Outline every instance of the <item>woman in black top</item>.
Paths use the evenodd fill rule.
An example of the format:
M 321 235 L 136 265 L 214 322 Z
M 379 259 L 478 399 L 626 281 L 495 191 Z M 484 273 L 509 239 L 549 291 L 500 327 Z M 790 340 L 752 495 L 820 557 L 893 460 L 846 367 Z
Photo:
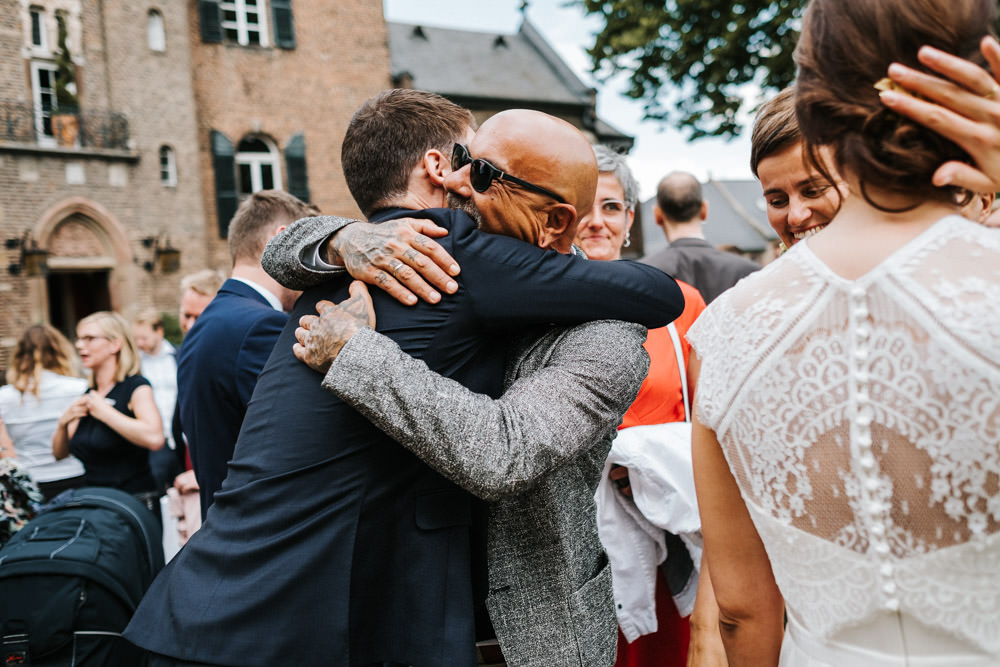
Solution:
M 148 462 L 148 451 L 160 449 L 164 443 L 161 420 L 154 402 L 150 384 L 140 373 L 139 356 L 125 320 L 116 313 L 101 311 L 83 318 L 77 326 L 77 347 L 83 366 L 91 371 L 91 389 L 72 404 L 60 418 L 53 440 L 53 453 L 58 460 L 71 453 L 83 462 L 88 485 L 114 487 L 136 495 L 158 514 L 158 503 L 153 503 L 156 487 Z

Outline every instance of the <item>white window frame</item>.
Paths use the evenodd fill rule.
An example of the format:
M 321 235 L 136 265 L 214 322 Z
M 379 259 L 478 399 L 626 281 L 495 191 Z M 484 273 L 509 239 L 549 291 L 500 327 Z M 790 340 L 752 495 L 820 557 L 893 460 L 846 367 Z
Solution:
M 166 52 L 166 46 L 165 26 L 162 12 L 155 8 L 149 10 L 147 14 L 147 43 L 150 50 L 156 52 Z
M 249 37 L 251 32 L 257 32 L 260 46 L 270 46 L 267 17 L 268 9 L 266 0 L 258 0 L 255 8 L 248 8 L 246 0 L 221 0 L 219 5 L 223 18 L 227 10 L 235 13 L 236 17 L 235 22 L 222 18 L 221 25 L 224 35 L 231 31 L 235 31 L 237 37 L 236 42 L 243 46 L 251 46 Z M 255 11 L 259 19 L 255 30 L 247 20 L 249 11 Z
M 264 137 L 257 135 L 248 135 L 240 140 L 237 145 L 248 139 L 255 139 L 261 141 L 268 149 L 268 153 L 253 151 L 237 151 L 235 155 L 235 162 L 237 173 L 237 183 L 241 198 L 248 195 L 242 189 L 243 184 L 240 176 L 240 166 L 245 165 L 250 166 L 250 192 L 254 193 L 263 189 L 262 166 L 267 165 L 271 167 L 273 185 L 273 189 L 283 189 L 282 173 L 280 167 L 280 155 L 273 142 Z
M 49 47 L 48 33 L 45 9 L 39 6 L 29 6 L 29 23 L 28 28 L 29 34 L 28 38 L 32 49 L 38 51 L 47 51 Z M 37 19 L 39 27 L 39 43 L 34 42 L 34 24 Z
M 37 61 L 31 61 L 30 67 L 31 71 L 32 97 L 35 131 L 36 136 L 40 145 L 56 145 L 56 140 L 52 126 L 51 111 L 55 106 L 55 78 L 57 69 L 54 63 Z M 44 69 L 50 72 L 51 88 L 43 88 L 40 82 L 39 71 Z M 48 113 L 43 110 L 43 97 L 47 93 L 51 99 Z M 45 131 L 45 119 L 49 119 L 48 132 Z
M 166 187 L 176 187 L 177 183 L 177 174 L 175 154 L 173 148 L 167 145 L 161 145 L 158 152 L 161 184 Z

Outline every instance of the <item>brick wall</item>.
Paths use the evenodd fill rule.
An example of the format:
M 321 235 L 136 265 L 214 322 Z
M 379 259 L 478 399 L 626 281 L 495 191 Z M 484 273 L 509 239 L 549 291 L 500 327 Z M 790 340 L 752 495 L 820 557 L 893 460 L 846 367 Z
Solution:
M 201 42 L 195 0 L 189 0 L 190 37 L 193 44 L 195 95 L 198 106 L 203 195 L 208 229 L 217 230 L 215 194 L 209 139 L 211 129 L 224 133 L 235 145 L 247 134 L 258 134 L 270 138 L 281 151 L 292 136 L 301 131 L 305 136 L 307 169 L 312 200 L 324 213 L 360 216 L 340 171 L 340 144 L 348 122 L 361 102 L 390 85 L 390 70 L 385 23 L 381 3 L 364 0 L 297 0 L 293 3 L 296 49 L 288 50 L 275 47 L 242 47 L 232 43 L 208 44 Z M 227 256 L 225 242 L 216 236 L 209 244 L 210 257 L 218 261 Z
M 147 38 L 148 5 L 125 0 L 0 0 L 0 100 L 31 101 L 25 34 L 28 4 L 70 10 L 75 16 L 70 47 L 77 62 L 81 108 L 119 111 L 127 116 L 131 141 L 127 150 L 117 152 L 13 146 L 0 139 L 0 233 L 3 240 L 31 230 L 44 242 L 57 226 L 59 215 L 85 215 L 105 228 L 107 253 L 115 262 L 110 274 L 112 306 L 128 315 L 151 305 L 168 312 L 176 312 L 180 276 L 205 267 L 230 270 L 225 240 L 219 238 L 209 137 L 212 128 L 223 132 L 235 143 L 250 133 L 269 137 L 281 151 L 292 136 L 304 132 L 311 199 L 326 213 L 359 216 L 340 171 L 340 143 L 350 117 L 363 100 L 389 85 L 389 58 L 382 4 L 363 0 L 294 0 L 296 49 L 201 43 L 196 0 L 155 4 L 163 19 L 167 47 L 162 53 L 149 49 Z M 7 352 L 27 325 L 48 319 L 47 278 L 10 275 L 6 268 L 20 253 L 0 247 L 0 369 L 6 364 Z M 141 265 L 154 256 L 141 240 L 161 234 L 182 251 L 180 271 L 174 274 L 149 273 Z M 165 144 L 173 149 L 177 168 L 177 186 L 165 187 L 160 181 L 158 149 Z

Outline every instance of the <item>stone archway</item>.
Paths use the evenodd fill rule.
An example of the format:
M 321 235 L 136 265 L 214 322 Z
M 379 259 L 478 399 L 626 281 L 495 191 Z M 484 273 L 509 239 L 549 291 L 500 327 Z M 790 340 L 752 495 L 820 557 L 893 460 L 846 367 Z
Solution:
M 40 220 L 35 233 L 41 247 L 48 250 L 48 274 L 45 280 L 44 309 L 47 313 L 49 322 L 69 335 L 73 336 L 76 323 L 81 317 L 97 310 L 121 310 L 125 304 L 132 302 L 135 286 L 134 265 L 128 239 L 123 228 L 109 212 L 98 204 L 84 198 L 72 198 L 61 202 L 47 211 Z

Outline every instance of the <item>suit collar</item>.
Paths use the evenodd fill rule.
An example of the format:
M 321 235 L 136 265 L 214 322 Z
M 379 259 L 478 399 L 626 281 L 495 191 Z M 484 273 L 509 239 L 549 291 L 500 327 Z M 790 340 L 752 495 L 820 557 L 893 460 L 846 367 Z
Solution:
M 415 212 L 415 209 L 409 209 L 401 207 L 387 207 L 376 211 L 368 218 L 369 222 L 380 222 L 399 217 L 403 214 Z
M 228 278 L 224 283 L 219 290 L 220 294 L 227 293 L 257 301 L 263 305 L 273 308 L 273 306 L 262 294 L 249 284 L 240 279 L 232 278 Z

